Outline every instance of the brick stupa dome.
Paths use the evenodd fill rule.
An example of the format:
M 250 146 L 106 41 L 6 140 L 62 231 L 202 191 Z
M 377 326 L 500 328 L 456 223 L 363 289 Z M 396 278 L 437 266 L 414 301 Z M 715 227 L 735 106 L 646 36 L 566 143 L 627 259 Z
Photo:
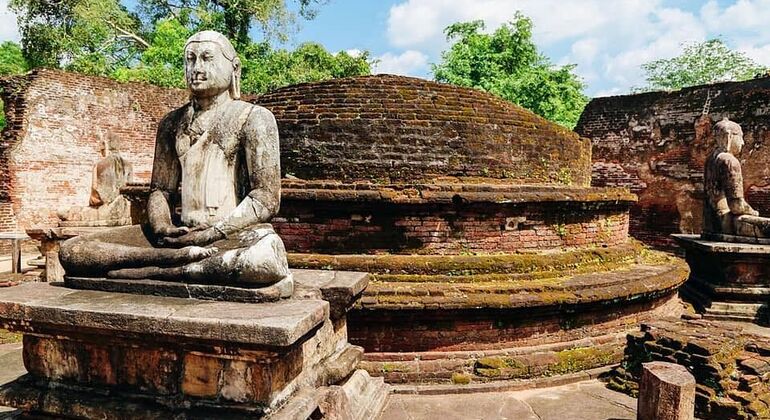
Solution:
M 590 141 L 521 107 L 484 92 L 410 77 L 387 75 L 376 75 L 294 85 L 261 96 L 256 101 L 271 110 L 279 123 L 284 173 L 306 180 L 326 179 L 347 182 L 357 181 L 427 183 L 454 178 L 476 181 L 538 184 L 549 183 L 587 186 L 590 182 Z
M 367 351 L 362 367 L 393 382 L 451 382 L 456 376 L 475 382 L 538 376 L 580 370 L 618 362 L 630 324 L 677 313 L 676 288 L 686 279 L 686 266 L 644 248 L 628 237 L 629 209 L 637 197 L 622 188 L 591 188 L 591 141 L 513 104 L 483 92 L 407 77 L 380 74 L 290 86 L 254 99 L 274 113 L 280 130 L 283 179 L 281 212 L 271 222 L 286 243 L 291 267 L 367 271 L 374 279 L 348 316 L 350 340 Z

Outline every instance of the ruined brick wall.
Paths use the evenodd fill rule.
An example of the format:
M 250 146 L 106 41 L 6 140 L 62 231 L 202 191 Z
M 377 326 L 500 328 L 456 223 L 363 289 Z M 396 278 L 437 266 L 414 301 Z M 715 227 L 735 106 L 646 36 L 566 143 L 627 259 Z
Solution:
M 77 205 L 88 205 L 92 168 L 99 158 L 99 145 L 109 132 L 115 133 L 122 140 L 123 156 L 133 163 L 136 180 L 149 181 L 156 126 L 160 118 L 170 110 L 186 101 L 187 95 L 184 91 L 165 89 L 137 83 L 122 84 L 109 79 L 51 70 L 37 70 L 27 75 L 3 80 L 0 84 L 8 122 L 0 144 L 0 230 L 22 230 L 35 225 L 51 225 L 56 223 L 56 209 Z
M 722 83 L 689 88 L 673 92 L 658 92 L 593 99 L 587 106 L 576 128 L 576 132 L 593 140 L 593 164 L 592 185 L 597 186 L 624 186 L 639 195 L 639 201 L 631 210 L 630 233 L 637 238 L 654 245 L 672 246 L 669 235 L 673 233 L 698 233 L 701 227 L 703 190 L 702 175 L 705 159 L 712 147 L 711 126 L 724 116 L 742 124 L 746 142 L 741 158 L 747 198 L 762 214 L 770 214 L 770 111 L 770 78 L 759 78 L 750 81 Z
M 475 178 L 495 178 L 514 183 L 556 183 L 587 186 L 590 180 L 590 144 L 587 140 L 520 107 L 483 92 L 414 78 L 388 75 L 376 75 L 289 86 L 255 99 L 275 114 L 281 134 L 284 172 L 305 179 L 334 179 L 347 182 L 362 180 L 389 182 L 428 182 L 442 177 Z

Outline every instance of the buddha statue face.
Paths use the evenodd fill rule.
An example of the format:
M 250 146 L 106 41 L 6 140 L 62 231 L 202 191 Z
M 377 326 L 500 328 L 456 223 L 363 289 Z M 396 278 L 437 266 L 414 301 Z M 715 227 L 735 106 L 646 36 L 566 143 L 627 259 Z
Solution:
M 225 57 L 218 43 L 210 41 L 197 41 L 188 43 L 185 49 L 185 72 L 187 84 L 194 97 L 210 97 L 215 96 L 229 89 L 234 71 L 233 63 Z
M 720 148 L 729 153 L 735 156 L 739 155 L 744 144 L 743 133 L 740 125 L 725 118 L 715 125 L 715 139 Z

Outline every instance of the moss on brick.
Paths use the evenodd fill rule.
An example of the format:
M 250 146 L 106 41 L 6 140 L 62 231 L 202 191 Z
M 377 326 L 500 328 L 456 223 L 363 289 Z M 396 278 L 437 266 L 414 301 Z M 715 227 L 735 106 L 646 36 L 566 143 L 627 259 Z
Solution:
M 5 344 L 12 343 L 21 342 L 22 338 L 22 334 L 8 331 L 9 330 L 0 329 L 0 344 Z

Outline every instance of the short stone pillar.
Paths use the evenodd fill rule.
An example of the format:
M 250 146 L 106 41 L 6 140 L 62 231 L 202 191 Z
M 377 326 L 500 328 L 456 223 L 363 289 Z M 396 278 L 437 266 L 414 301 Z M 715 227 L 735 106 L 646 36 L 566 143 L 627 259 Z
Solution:
M 637 420 L 694 420 L 695 389 L 695 380 L 692 374 L 683 366 L 677 364 L 661 362 L 644 363 L 640 382 L 637 412 Z

